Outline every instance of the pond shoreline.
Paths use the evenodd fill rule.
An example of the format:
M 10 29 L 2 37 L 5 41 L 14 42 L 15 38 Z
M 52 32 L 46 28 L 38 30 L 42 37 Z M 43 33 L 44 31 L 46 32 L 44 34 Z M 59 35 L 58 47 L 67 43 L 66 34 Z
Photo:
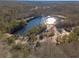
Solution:
M 29 22 L 34 19 L 38 18 L 40 16 L 33 16 L 35 17 L 31 17 L 24 19 L 25 21 L 26 22 L 22 25 L 17 26 L 13 28 L 10 30 L 10 34 L 15 34 L 19 31 L 23 29 L 27 24 Z

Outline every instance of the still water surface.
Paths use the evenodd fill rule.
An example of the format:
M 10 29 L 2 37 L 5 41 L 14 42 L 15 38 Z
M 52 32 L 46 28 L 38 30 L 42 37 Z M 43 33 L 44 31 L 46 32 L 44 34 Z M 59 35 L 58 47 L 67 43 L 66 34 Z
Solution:
M 16 33 L 19 35 L 25 35 L 23 34 L 27 33 L 27 31 L 28 31 L 34 27 L 36 27 L 40 25 L 44 24 L 45 21 L 45 17 L 42 16 L 36 17 L 31 20 L 26 24 L 28 25 L 25 25 L 25 27 Z

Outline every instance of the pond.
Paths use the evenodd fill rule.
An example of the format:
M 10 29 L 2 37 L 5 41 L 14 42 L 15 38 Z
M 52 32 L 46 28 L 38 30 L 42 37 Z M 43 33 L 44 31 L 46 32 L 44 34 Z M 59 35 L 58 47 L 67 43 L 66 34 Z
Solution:
M 25 26 L 25 27 L 17 32 L 17 35 L 23 35 L 27 33 L 27 31 L 28 31 L 34 27 L 36 27 L 40 25 L 44 24 L 45 20 L 44 18 L 46 18 L 42 16 L 38 16 L 34 18 L 29 21 Z
M 58 20 L 58 22 L 57 23 L 61 22 L 58 19 L 57 17 L 50 17 L 50 16 L 38 16 L 31 19 L 29 22 L 27 23 L 24 28 L 21 29 L 21 30 L 18 31 L 17 33 L 17 35 L 25 35 L 31 29 L 35 27 L 42 25 L 42 24 L 49 23 L 50 24 L 50 23 L 54 23 L 53 21 L 55 21 L 56 22 Z M 51 20 L 51 22 L 49 21 L 48 23 L 47 20 Z M 55 21 L 56 20 L 56 21 Z

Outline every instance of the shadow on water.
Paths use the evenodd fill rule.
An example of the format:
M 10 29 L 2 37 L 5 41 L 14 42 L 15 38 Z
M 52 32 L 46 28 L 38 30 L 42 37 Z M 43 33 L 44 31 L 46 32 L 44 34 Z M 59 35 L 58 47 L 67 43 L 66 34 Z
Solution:
M 28 21 L 27 20 L 27 24 L 20 30 L 15 34 L 20 35 L 25 35 L 27 32 L 28 31 L 34 27 L 36 27 L 42 25 L 44 23 L 44 19 L 43 18 L 45 17 L 41 16 L 37 16 L 35 17 L 34 17 Z

